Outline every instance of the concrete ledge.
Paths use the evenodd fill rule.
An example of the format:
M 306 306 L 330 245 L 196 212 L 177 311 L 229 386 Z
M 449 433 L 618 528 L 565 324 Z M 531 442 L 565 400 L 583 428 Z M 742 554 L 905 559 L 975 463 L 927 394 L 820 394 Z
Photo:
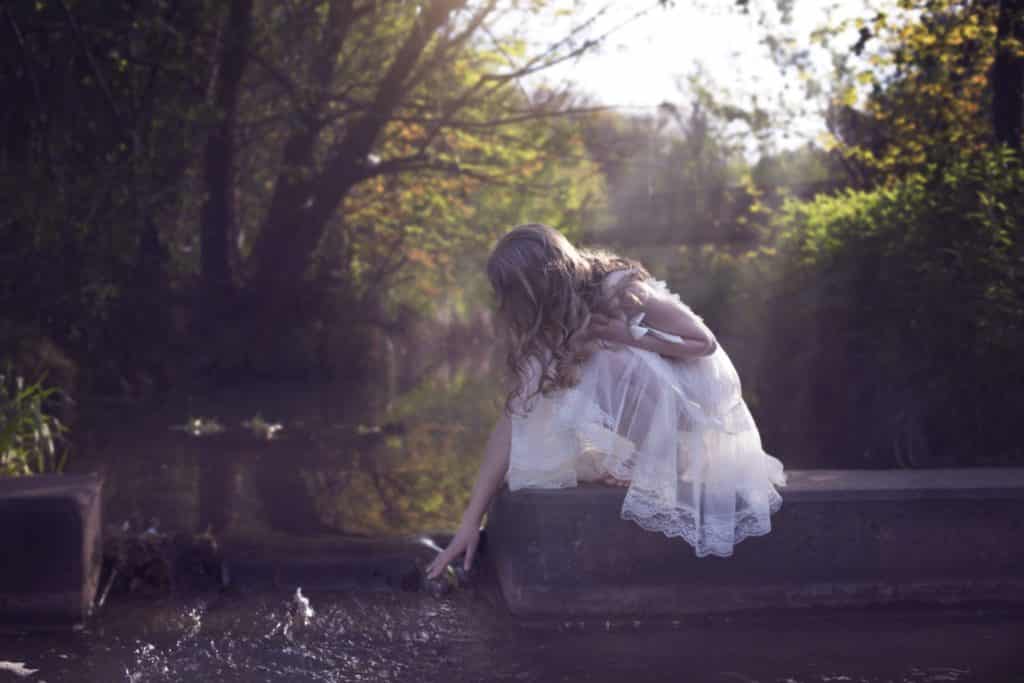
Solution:
M 93 476 L 42 475 L 11 479 L 0 479 L 0 544 L 3 560 L 0 564 L 0 624 L 22 628 L 66 626 L 81 622 L 90 613 L 97 588 L 101 566 L 101 479 Z
M 406 589 L 418 589 L 423 574 L 422 570 L 434 555 L 434 551 L 417 538 L 377 538 L 325 537 L 303 539 L 296 543 L 258 539 L 225 539 L 223 553 L 233 583 L 250 588 L 296 589 L 330 591 Z
M 504 491 L 494 501 L 488 523 L 491 560 L 509 610 L 518 615 L 674 615 L 785 607 L 856 606 L 902 602 L 941 604 L 984 602 L 1024 604 L 1024 468 L 893 471 L 790 471 L 782 508 L 773 518 L 773 533 L 740 542 L 732 558 L 697 558 L 688 543 L 645 531 L 618 517 L 624 491 L 605 487 L 582 487 L 577 489 Z

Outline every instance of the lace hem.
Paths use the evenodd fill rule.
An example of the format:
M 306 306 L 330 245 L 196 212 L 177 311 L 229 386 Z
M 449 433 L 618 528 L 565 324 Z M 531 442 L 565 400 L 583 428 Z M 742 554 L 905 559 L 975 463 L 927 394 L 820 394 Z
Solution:
M 684 507 L 665 507 L 659 504 L 655 494 L 631 488 L 623 504 L 621 518 L 635 523 L 645 530 L 660 533 L 669 538 L 682 538 L 695 549 L 697 557 L 712 555 L 724 558 L 732 557 L 734 546 L 749 537 L 767 535 L 771 530 L 770 516 L 781 508 L 782 498 L 773 486 L 769 486 L 767 511 L 748 509 L 736 512 L 731 520 L 710 520 L 699 526 L 697 520 L 698 512 Z

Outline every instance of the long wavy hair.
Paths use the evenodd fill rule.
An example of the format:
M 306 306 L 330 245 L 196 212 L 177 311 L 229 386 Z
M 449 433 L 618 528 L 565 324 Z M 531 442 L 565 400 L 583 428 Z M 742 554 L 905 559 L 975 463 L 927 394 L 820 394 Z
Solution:
M 613 271 L 628 270 L 631 276 L 623 279 L 623 285 L 651 277 L 640 264 L 604 251 L 577 249 L 559 232 L 543 224 L 526 224 L 514 228 L 498 242 L 487 263 L 487 274 L 497 298 L 498 316 L 506 331 L 508 348 L 507 361 L 512 386 L 506 401 L 506 410 L 510 413 L 528 412 L 532 398 L 576 385 L 579 379 L 579 366 L 590 355 L 585 340 L 585 332 L 594 311 L 614 316 L 618 312 L 620 284 L 616 292 L 607 292 L 602 286 L 604 278 Z

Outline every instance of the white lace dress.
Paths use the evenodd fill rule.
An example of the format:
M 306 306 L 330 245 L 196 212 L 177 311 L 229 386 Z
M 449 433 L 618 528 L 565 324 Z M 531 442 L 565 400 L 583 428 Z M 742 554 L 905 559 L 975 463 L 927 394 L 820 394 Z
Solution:
M 629 482 L 621 512 L 622 519 L 634 521 L 645 529 L 685 539 L 701 557 L 711 554 L 728 558 L 735 544 L 747 537 L 766 534 L 771 530 L 771 516 L 783 502 L 775 487 L 785 485 L 782 462 L 763 451 L 759 433 L 741 394 L 740 378 L 721 345 L 711 355 L 690 360 L 674 360 L 631 346 L 596 351 L 583 365 L 580 382 L 574 387 L 534 399 L 527 414 L 513 417 L 508 485 L 510 489 L 571 487 L 609 475 Z M 646 283 L 659 294 L 679 300 L 660 281 Z

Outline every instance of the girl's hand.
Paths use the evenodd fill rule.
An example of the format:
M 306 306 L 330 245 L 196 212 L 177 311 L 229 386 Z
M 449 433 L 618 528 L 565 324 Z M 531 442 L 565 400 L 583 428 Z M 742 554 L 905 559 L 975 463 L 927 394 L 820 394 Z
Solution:
M 469 525 L 463 524 L 459 528 L 452 540 L 444 550 L 436 556 L 426 569 L 427 578 L 432 579 L 439 577 L 445 568 L 449 564 L 460 554 L 464 552 L 465 556 L 463 563 L 463 567 L 466 571 L 470 570 L 479 541 L 480 532 L 479 525 Z
M 591 317 L 588 329 L 589 339 L 627 345 L 632 344 L 634 341 L 630 333 L 628 323 L 624 318 L 614 318 L 594 313 Z

